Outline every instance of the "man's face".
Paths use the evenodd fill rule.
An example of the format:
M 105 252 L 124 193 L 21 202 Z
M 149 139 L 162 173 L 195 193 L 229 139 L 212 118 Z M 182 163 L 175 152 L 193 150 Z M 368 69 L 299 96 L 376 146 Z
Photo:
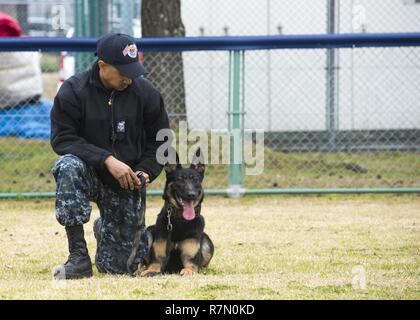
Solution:
M 115 90 L 120 91 L 124 90 L 132 83 L 132 79 L 124 76 L 114 67 L 112 65 L 108 64 L 101 60 L 98 61 L 100 78 L 105 87 Z

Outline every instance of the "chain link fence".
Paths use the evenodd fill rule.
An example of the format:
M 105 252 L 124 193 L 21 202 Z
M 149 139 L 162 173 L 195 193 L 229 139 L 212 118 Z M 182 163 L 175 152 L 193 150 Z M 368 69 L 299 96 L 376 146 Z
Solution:
M 334 50 L 334 62 L 330 65 L 327 49 L 299 49 L 246 51 L 244 57 L 244 75 L 243 94 L 245 109 L 245 129 L 264 129 L 264 171 L 259 175 L 244 175 L 243 184 L 245 188 L 373 188 L 420 187 L 420 47 L 397 47 L 393 48 L 356 48 Z M 17 52 L 0 52 L 0 75 L 6 75 L 7 83 L 13 80 L 7 76 L 12 68 L 6 61 L 16 61 L 17 57 L 32 63 L 30 72 L 19 66 L 26 77 L 21 78 L 12 95 L 0 87 L 0 193 L 17 192 L 47 192 L 55 190 L 55 184 L 49 171 L 56 158 L 49 144 L 49 111 L 58 86 L 66 78 L 72 74 L 90 68 L 95 58 L 92 53 L 64 52 L 32 52 L 30 60 Z M 181 0 L 182 16 L 187 36 L 259 35 L 292 34 L 322 34 L 328 32 L 328 0 L 298 1 Z M 209 131 L 227 130 L 230 89 L 229 74 L 230 70 L 229 53 L 222 51 L 202 51 L 198 52 L 164 53 L 167 67 L 183 73 L 185 95 L 172 84 L 181 81 L 168 72 L 158 83 L 153 76 L 163 66 L 149 54 L 144 54 L 144 62 L 150 72 L 148 76 L 161 90 L 174 128 L 178 120 L 187 120 L 189 129 Z M 341 1 L 335 8 L 335 33 L 351 33 L 420 32 L 420 5 L 414 0 L 390 0 L 382 1 Z M 35 36 L 75 36 L 76 10 L 77 1 L 0 1 L 0 10 L 17 19 L 25 34 Z M 205 182 L 206 188 L 225 188 L 230 184 L 226 165 L 209 165 Z M 121 28 L 122 1 L 108 1 L 108 30 L 117 31 Z M 135 12 L 132 17 L 133 34 L 140 35 L 140 1 L 132 1 Z M 163 188 L 163 175 L 152 185 L 153 190 Z M 331 94 L 331 76 L 335 86 Z M 17 90 L 22 95 L 16 100 Z M 182 66 L 178 63 L 181 54 Z

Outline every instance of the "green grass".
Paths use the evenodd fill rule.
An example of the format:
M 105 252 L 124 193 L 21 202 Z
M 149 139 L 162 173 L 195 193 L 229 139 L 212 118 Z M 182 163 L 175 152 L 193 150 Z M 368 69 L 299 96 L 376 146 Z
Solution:
M 283 153 L 266 149 L 264 173 L 262 176 L 246 177 L 245 184 L 249 188 L 256 187 L 311 188 L 340 188 L 351 187 L 355 188 L 384 187 L 409 187 L 420 186 L 420 154 L 406 152 L 336 153 Z M 349 170 L 349 164 L 356 164 L 367 171 L 366 173 Z
M 24 201 L 0 201 L 0 299 L 236 299 L 420 299 L 420 195 L 368 195 L 362 196 L 352 195 L 348 196 L 268 196 L 262 197 L 250 196 L 240 199 L 230 199 L 222 197 L 207 197 L 202 208 L 206 221 L 206 231 L 215 243 L 215 255 L 208 268 L 195 276 L 186 278 L 176 275 L 169 275 L 147 278 L 99 274 L 94 266 L 94 278 L 60 282 L 53 281 L 51 271 L 53 267 L 65 261 L 67 256 L 67 244 L 64 229 L 56 221 L 54 215 L 54 202 L 50 200 Z M 356 266 L 363 266 L 366 274 L 366 290 L 353 288 L 352 282 L 353 278 L 352 269 Z M 149 197 L 146 224 L 152 225 L 163 201 L 156 197 Z M 95 253 L 95 242 L 92 230 L 93 220 L 99 213 L 95 207 L 90 222 L 84 227 L 91 258 Z
M 0 138 L 0 164 L 1 162 L 0 175 L 2 178 L 0 182 L 0 192 L 41 192 L 54 191 L 55 187 L 55 181 L 50 171 L 56 159 L 56 155 L 52 150 L 48 141 L 44 141 L 32 139 Z
M 40 60 L 41 69 L 43 73 L 49 73 L 58 72 L 60 63 L 59 62 L 60 56 L 59 58 L 59 53 L 48 53 L 44 52 L 41 56 L 41 62 Z
M 286 188 L 320 188 L 351 187 L 357 188 L 382 187 L 420 187 L 420 155 L 416 153 L 391 152 L 363 153 L 284 153 L 266 149 L 264 170 L 261 175 L 253 176 L 245 176 L 244 186 L 248 188 L 269 188 L 273 187 Z M 0 192 L 50 192 L 55 190 L 55 183 L 50 171 L 57 156 L 52 150 L 48 141 L 18 139 L 14 138 L 0 138 Z M 206 169 L 205 188 L 224 188 L 228 186 L 227 169 L 226 165 L 208 165 Z M 348 164 L 356 164 L 369 171 L 367 173 L 355 172 L 345 167 Z M 162 189 L 164 184 L 164 175 L 162 175 L 151 185 L 151 189 Z

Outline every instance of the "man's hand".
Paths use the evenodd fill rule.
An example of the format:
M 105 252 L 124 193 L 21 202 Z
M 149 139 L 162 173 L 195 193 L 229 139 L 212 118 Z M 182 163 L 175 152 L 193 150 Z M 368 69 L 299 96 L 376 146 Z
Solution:
M 148 174 L 146 172 L 142 171 L 136 171 L 135 173 L 137 177 L 140 173 L 145 177 L 146 182 L 146 186 L 150 183 L 150 179 Z M 137 187 L 135 188 L 140 188 L 140 185 Z M 141 182 L 140 183 L 141 185 Z
M 120 185 L 123 189 L 127 189 L 133 190 L 140 187 L 140 180 L 132 170 L 129 166 L 112 156 L 108 156 L 105 161 L 105 165 L 108 170 L 113 176 L 116 180 L 117 179 Z

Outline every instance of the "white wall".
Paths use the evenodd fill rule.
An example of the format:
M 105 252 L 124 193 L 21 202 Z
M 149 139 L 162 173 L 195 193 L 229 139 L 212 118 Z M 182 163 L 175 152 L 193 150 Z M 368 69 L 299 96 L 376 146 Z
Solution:
M 340 83 L 338 116 L 340 129 L 377 129 L 420 128 L 420 73 L 420 48 L 340 49 Z M 326 50 L 274 50 L 272 51 L 247 51 L 246 56 L 246 72 L 245 101 L 247 114 L 246 127 L 278 131 L 301 130 L 325 130 L 325 72 Z M 256 35 L 277 34 L 279 24 L 284 34 L 303 34 L 326 33 L 326 0 L 188 0 L 182 0 L 182 15 L 188 36 L 199 36 L 202 27 L 206 36 L 224 35 L 224 27 L 228 27 L 228 35 Z M 228 52 L 193 52 L 184 54 L 188 116 L 191 128 L 225 128 L 228 90 Z M 402 0 L 365 0 L 361 1 L 340 1 L 340 33 L 347 33 L 361 30 L 363 24 L 367 32 L 420 32 L 420 5 L 405 5 Z

